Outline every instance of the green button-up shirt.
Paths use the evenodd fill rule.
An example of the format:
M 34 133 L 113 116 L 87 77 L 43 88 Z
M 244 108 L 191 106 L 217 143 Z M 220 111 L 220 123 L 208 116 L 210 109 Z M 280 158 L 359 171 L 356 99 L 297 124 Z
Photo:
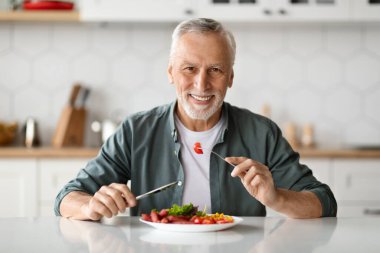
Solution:
M 135 114 L 129 117 L 122 123 L 114 134 L 105 142 L 96 158 L 92 159 L 78 174 L 76 178 L 67 183 L 59 193 L 55 203 L 55 214 L 60 216 L 59 207 L 61 202 L 65 195 L 72 191 L 82 191 L 93 195 L 101 186 L 113 183 L 126 183 L 131 180 L 131 190 L 136 196 L 171 182 L 179 180 L 186 184 L 186 180 L 179 156 L 181 147 L 174 121 L 176 102 L 166 105 L 157 107 L 149 111 Z M 293 151 L 289 144 L 283 137 L 279 128 L 273 121 L 244 109 L 235 107 L 225 102 L 222 111 L 227 123 L 213 150 L 223 156 L 242 156 L 251 158 L 267 166 L 271 171 L 276 187 L 299 191 L 310 191 L 315 193 L 320 200 L 323 208 L 323 216 L 336 216 L 337 204 L 333 194 L 328 186 L 318 181 L 307 166 L 299 163 L 299 154 Z M 264 206 L 247 192 L 239 178 L 231 178 L 232 167 L 217 157 L 210 155 L 210 173 L 211 211 L 224 213 L 238 216 L 266 216 L 266 210 Z M 174 203 L 180 205 L 188 203 L 182 203 L 183 185 L 175 187 L 140 200 L 137 206 L 131 209 L 131 215 L 137 215 L 150 212 L 153 208 L 159 209 L 171 207 Z

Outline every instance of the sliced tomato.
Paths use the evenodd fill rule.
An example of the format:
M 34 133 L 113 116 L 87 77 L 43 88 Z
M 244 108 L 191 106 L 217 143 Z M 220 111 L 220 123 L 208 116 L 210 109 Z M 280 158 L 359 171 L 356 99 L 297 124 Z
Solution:
M 160 222 L 160 220 L 157 212 L 155 211 L 151 211 L 150 215 L 152 222 Z
M 216 223 L 219 224 L 232 223 L 232 221 L 221 219 L 223 220 L 217 220 Z
M 202 222 L 202 224 L 215 224 L 215 223 L 214 219 L 210 218 L 204 218 Z
M 150 221 L 151 223 L 152 220 L 150 216 L 151 215 L 145 214 L 143 213 L 141 216 L 142 219 L 146 221 Z
M 167 209 L 163 209 L 159 212 L 159 216 L 162 218 L 166 217 L 168 214 L 168 210 Z
M 197 217 L 193 219 L 195 220 L 191 221 L 195 224 L 202 224 L 202 218 L 201 217 Z

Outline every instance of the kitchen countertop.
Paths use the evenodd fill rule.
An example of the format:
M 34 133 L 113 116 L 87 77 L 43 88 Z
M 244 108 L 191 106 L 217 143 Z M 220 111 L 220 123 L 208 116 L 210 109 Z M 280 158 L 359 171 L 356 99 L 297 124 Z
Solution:
M 0 158 L 91 158 L 96 156 L 99 152 L 99 148 L 57 148 L 47 147 L 35 148 L 13 147 L 0 147 Z M 371 158 L 380 158 L 380 149 L 367 149 L 369 150 L 361 149 L 300 149 L 297 150 L 300 154 L 302 158 Z
M 14 147 L 0 147 L 0 158 L 91 158 L 96 156 L 99 152 L 99 148 L 79 147 L 81 148 L 64 148 L 42 147 L 36 148 Z
M 321 252 L 325 253 L 334 252 L 364 252 L 368 253 L 379 252 L 380 246 L 380 218 L 373 217 L 363 218 L 332 218 L 310 219 L 294 219 L 267 217 L 243 217 L 243 222 L 227 230 L 215 232 L 193 233 L 163 232 L 140 222 L 137 217 L 120 217 L 106 219 L 100 222 L 77 221 L 59 217 L 17 218 L 6 218 L 0 219 L 0 252 L 53 252 L 57 253 L 70 252 L 110 252 L 114 253 L 129 252 L 209 252 L 227 253 L 234 252 L 275 252 L 292 253 Z

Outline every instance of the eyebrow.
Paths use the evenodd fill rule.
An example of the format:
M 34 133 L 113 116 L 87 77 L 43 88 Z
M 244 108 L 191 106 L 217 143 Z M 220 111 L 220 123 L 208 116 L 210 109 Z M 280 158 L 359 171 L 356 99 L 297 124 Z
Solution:
M 222 64 L 213 64 L 208 67 L 210 68 L 216 68 L 214 67 L 218 68 L 222 68 L 226 67 Z
M 216 64 L 212 64 L 206 67 L 209 68 L 222 68 L 222 70 L 225 66 L 225 65 L 217 63 Z M 196 66 L 198 65 L 187 61 L 184 61 L 184 62 L 180 64 L 180 68 L 181 67 L 188 65 L 192 66 Z

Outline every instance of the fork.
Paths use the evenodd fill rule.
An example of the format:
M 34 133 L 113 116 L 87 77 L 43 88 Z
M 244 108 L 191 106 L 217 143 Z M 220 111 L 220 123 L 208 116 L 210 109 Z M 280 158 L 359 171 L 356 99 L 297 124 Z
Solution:
M 226 161 L 224 157 L 217 153 L 212 150 L 203 148 L 204 147 L 201 147 L 200 143 L 195 143 L 194 147 L 194 151 L 198 154 L 203 154 L 203 152 L 202 151 L 204 150 L 211 153 L 215 155 L 221 159 L 225 162 L 234 167 L 237 166 L 231 163 Z M 200 150 L 202 153 L 199 153 Z

